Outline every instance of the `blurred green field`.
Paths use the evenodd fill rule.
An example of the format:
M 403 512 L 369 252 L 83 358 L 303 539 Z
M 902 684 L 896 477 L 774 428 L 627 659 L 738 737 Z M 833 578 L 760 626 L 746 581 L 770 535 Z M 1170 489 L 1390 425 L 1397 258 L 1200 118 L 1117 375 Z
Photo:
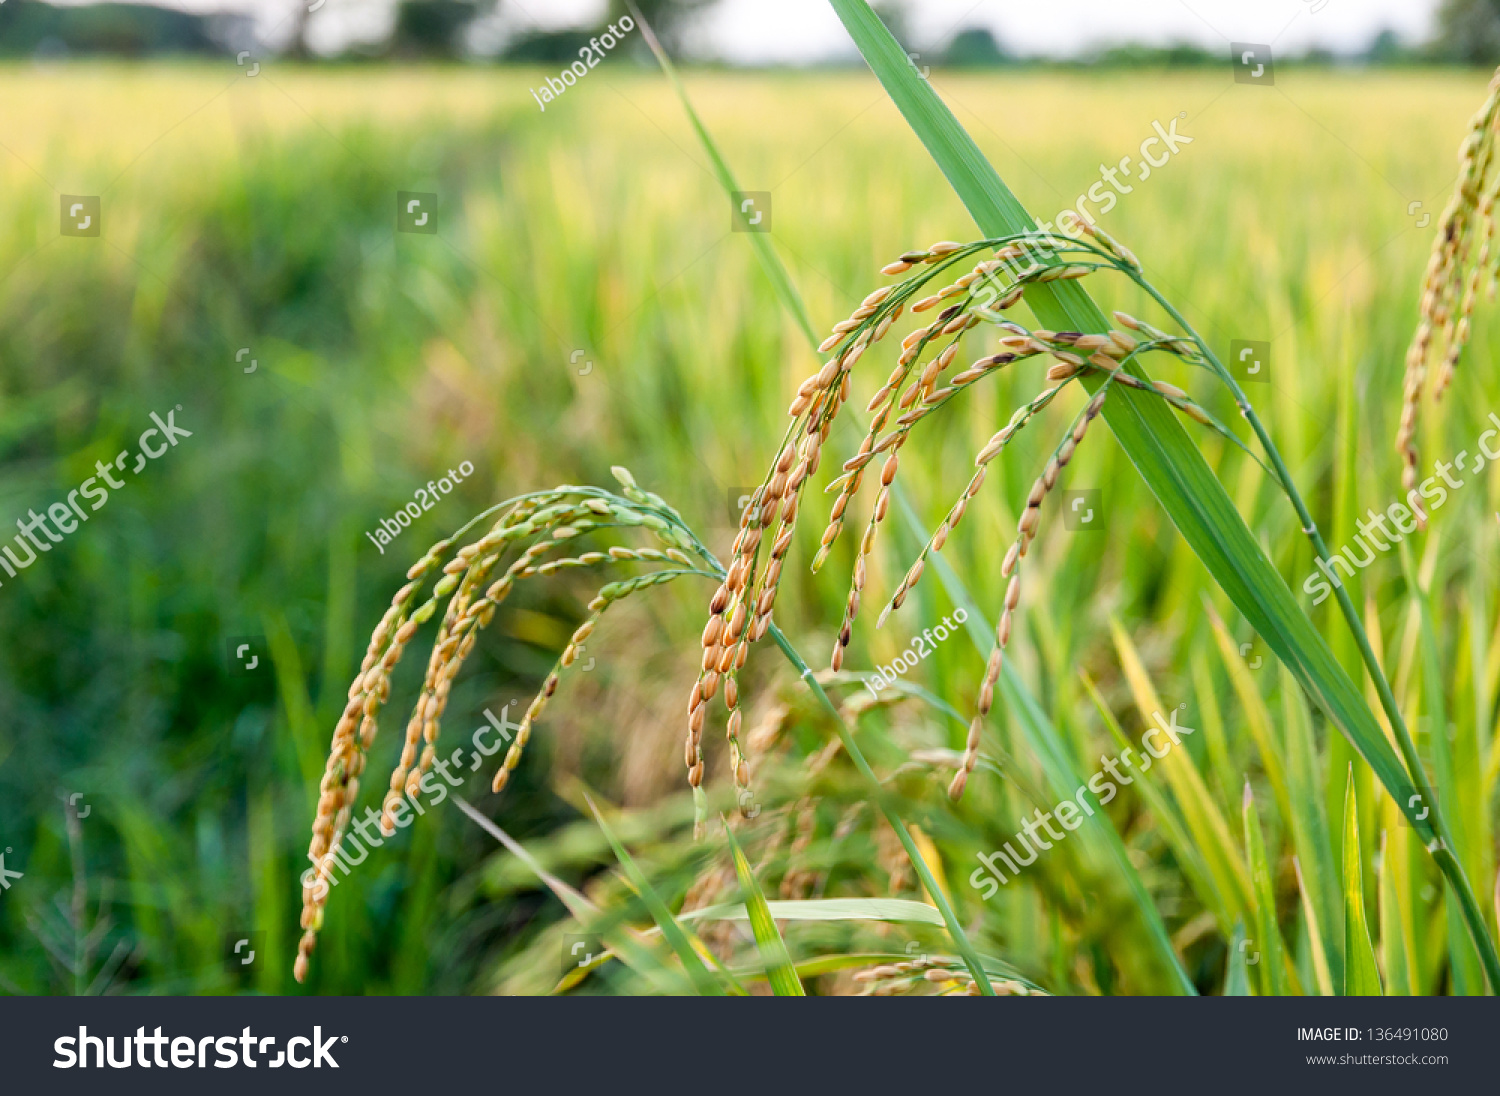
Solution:
M 372 625 L 424 547 L 501 497 L 558 483 L 607 483 L 614 463 L 674 503 L 716 552 L 728 552 L 736 498 L 759 483 L 797 384 L 817 363 L 761 273 L 674 95 L 656 72 L 605 64 L 541 114 L 525 69 L 313 68 L 269 64 L 249 79 L 231 65 L 0 67 L 0 520 L 54 503 L 172 406 L 193 434 L 0 594 L 0 845 L 22 877 L 0 896 L 0 987 L 9 992 L 290 992 L 302 859 L 330 733 Z M 1394 438 L 1418 284 L 1466 121 L 1485 93 L 1482 73 L 1291 70 L 1272 88 L 1236 85 L 1218 73 L 931 75 L 935 85 L 1028 208 L 1049 219 L 1171 118 L 1192 141 L 1102 219 L 1223 356 L 1236 338 L 1271 342 L 1270 384 L 1248 387 L 1334 548 L 1349 541 L 1356 516 L 1400 497 Z M 1241 645 L 1279 743 L 1315 742 L 1308 791 L 1320 798 L 1336 865 L 1348 745 L 1304 713 L 1101 426 L 1069 468 L 1064 488 L 1101 490 L 1103 535 L 1072 534 L 1052 509 L 1032 554 L 1013 656 L 1082 773 L 1115 746 L 1077 675 L 1085 669 L 1131 734 L 1144 725 L 1109 626 L 1117 618 L 1166 705 L 1188 704 L 1189 750 L 1236 838 L 1246 775 L 1265 823 L 1282 928 L 1307 988 L 1315 974 L 1288 833 L 1202 602 L 1207 592 Z M 688 90 L 746 190 L 771 193 L 772 237 L 821 329 L 844 317 L 907 247 L 976 235 L 970 220 L 872 78 L 855 73 L 687 74 Z M 596 668 L 565 679 L 511 788 L 493 803 L 479 777 L 464 793 L 571 881 L 611 894 L 610 851 L 581 802 L 583 786 L 623 808 L 621 829 L 675 899 L 698 869 L 679 743 L 709 589 L 674 587 L 610 616 L 588 646 Z M 966 882 L 976 859 L 1017 832 L 1023 786 L 1042 770 L 1003 702 L 992 717 L 993 749 L 1015 780 L 980 772 L 958 808 L 912 750 L 962 747 L 963 728 L 913 704 L 863 714 L 861 738 L 941 857 L 941 875 L 976 939 L 1054 994 L 1162 992 L 1128 893 L 1085 849 L 1055 852 L 986 904 Z M 557 977 L 563 908 L 471 822 L 446 806 L 377 853 L 334 892 L 308 989 L 319 993 L 546 992 Z M 1492 468 L 1452 497 L 1414 548 L 1432 600 L 1436 661 L 1423 667 L 1418 618 L 1394 551 L 1350 583 L 1381 628 L 1383 654 L 1413 728 L 1448 727 L 1467 865 L 1481 896 L 1493 890 L 1500 598 L 1492 581 L 1499 482 Z M 830 734 L 770 649 L 751 657 L 748 721 L 788 703 L 782 762 L 766 764 L 769 810 L 740 831 L 772 891 L 799 862 L 828 894 L 921 895 L 876 826 L 835 836 L 861 789 L 835 766 L 803 787 L 797 768 Z M 1483 991 L 1451 937 L 1439 879 L 1358 766 L 1365 891 L 1408 993 Z M 455 688 L 446 727 L 457 736 L 534 691 L 593 592 L 586 577 L 526 589 L 497 617 Z M 1108 808 L 1193 980 L 1204 993 L 1222 989 L 1230 928 L 1184 867 L 1152 802 L 1127 792 Z M 992 614 L 1000 599 L 999 562 L 1027 490 L 1078 404 L 1072 396 L 1007 452 L 944 554 Z M 902 467 L 924 522 L 935 523 L 968 481 L 973 455 L 1041 379 L 1011 370 L 950 411 Z M 815 667 L 825 662 L 847 589 L 848 545 L 819 577 L 806 573 L 827 506 L 812 496 L 777 618 Z M 1311 558 L 1293 513 L 1244 454 L 1207 433 L 1202 446 L 1298 598 Z M 1473 347 L 1423 444 L 1426 462 L 1472 448 L 1500 403 L 1491 315 L 1481 304 Z M 953 607 L 930 580 L 882 630 L 862 617 L 846 668 L 868 674 Z M 953 638 L 908 676 L 968 712 L 985 654 Z M 464 459 L 478 470 L 381 555 L 364 533 Z M 793 953 L 906 947 L 904 927 L 787 933 Z M 59 237 L 59 194 L 102 196 L 100 238 Z M 395 232 L 396 190 L 438 194 L 436 235 Z M 387 764 L 419 676 L 403 665 L 373 768 Z M 872 597 L 897 583 L 916 545 L 893 535 L 873 560 Z M 227 645 L 237 636 L 263 640 L 270 672 L 236 674 Z M 1224 420 L 1243 427 L 1225 395 L 1153 362 Z M 247 973 L 224 961 L 225 939 L 255 931 L 264 951 Z M 1374 865 L 1407 859 L 1397 918 Z M 90 804 L 70 852 L 64 800 L 77 792 Z M 1337 621 L 1326 632 L 1351 674 L 1359 661 Z M 1125 285 L 1112 286 L 1106 304 L 1152 315 Z M 871 361 L 859 408 L 884 378 L 890 356 Z M 812 841 L 797 849 L 798 812 L 812 809 Z M 731 803 L 722 757 L 708 781 Z M 109 925 L 85 943 L 100 907 Z

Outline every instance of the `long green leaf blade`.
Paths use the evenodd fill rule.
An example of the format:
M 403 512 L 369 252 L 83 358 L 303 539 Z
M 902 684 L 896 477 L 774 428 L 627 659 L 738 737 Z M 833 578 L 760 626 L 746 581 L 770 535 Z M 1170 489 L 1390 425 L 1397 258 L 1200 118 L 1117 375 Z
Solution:
M 585 792 L 585 798 L 597 822 L 630 880 L 668 943 L 683 965 L 698 992 L 706 996 L 722 996 L 726 992 L 709 971 L 688 939 L 687 935 L 664 902 L 651 887 L 644 873 L 626 850 L 592 799 Z
M 1352 767 L 1349 771 L 1344 810 L 1343 872 L 1344 892 L 1344 959 L 1345 979 L 1344 992 L 1346 996 L 1383 995 L 1367 920 L 1365 915 L 1355 786 Z
M 1235 920 L 1227 961 L 1227 967 L 1223 992 L 1223 996 L 1251 996 L 1252 992 L 1249 980 L 1246 953 L 1248 946 L 1243 921 Z
M 733 834 L 726 824 L 725 831 L 734 861 L 736 872 L 745 901 L 750 923 L 773 993 L 777 996 L 806 996 L 805 992 L 784 941 L 769 910 L 766 899 L 743 852 Z
M 1274 891 L 1258 815 L 1250 785 L 1246 782 L 1243 799 L 1243 819 L 1248 863 L 1251 875 L 1254 924 L 1257 935 L 1256 943 L 1262 953 L 1262 989 L 1265 996 L 1285 996 L 1291 993 L 1284 948 L 1277 922 Z
M 608 946 L 600 957 L 571 970 L 554 989 L 555 993 L 565 992 L 610 958 L 618 957 L 627 966 L 663 992 L 677 992 L 682 983 L 680 973 L 673 970 L 665 955 L 659 960 L 647 942 L 626 925 L 613 924 L 593 902 L 580 892 L 545 869 L 525 847 L 461 797 L 455 797 L 453 802 L 473 821 L 499 842 L 537 876 L 564 905 L 579 923 L 591 931 L 598 931 Z
M 1339 870 L 1332 848 L 1330 820 L 1326 817 L 1318 786 L 1318 761 L 1309 712 L 1303 697 L 1294 687 L 1283 669 L 1283 701 L 1288 780 L 1292 806 L 1290 822 L 1294 847 L 1301 863 L 1312 866 L 1307 879 L 1308 899 L 1317 912 L 1317 923 L 1324 927 L 1323 945 L 1334 985 L 1343 984 L 1343 944 L 1339 929 L 1339 912 L 1342 903 Z

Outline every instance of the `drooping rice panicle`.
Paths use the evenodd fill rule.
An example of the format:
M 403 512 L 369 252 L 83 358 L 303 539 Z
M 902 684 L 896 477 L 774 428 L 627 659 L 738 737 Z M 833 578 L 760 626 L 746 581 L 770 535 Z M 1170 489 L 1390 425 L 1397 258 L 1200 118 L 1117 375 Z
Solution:
M 573 504 L 558 503 L 528 512 L 517 520 L 499 523 L 486 537 L 461 549 L 444 569 L 447 582 L 457 577 L 458 585 L 450 600 L 431 652 L 422 690 L 408 726 L 403 750 L 392 773 L 381 814 L 381 832 L 388 835 L 396 830 L 392 811 L 404 797 L 414 797 L 421 780 L 431 768 L 451 685 L 477 641 L 478 632 L 490 622 L 496 609 L 512 589 L 520 570 L 528 569 L 539 557 L 590 530 L 593 523 L 587 516 L 596 512 L 593 499 Z M 508 547 L 540 531 L 549 535 L 531 546 L 511 568 L 476 601 L 475 592 Z
M 989 463 L 1001 453 L 1018 432 L 1047 407 L 1068 382 L 1064 381 L 1046 389 L 1031 401 L 1016 410 L 1005 427 L 996 432 L 976 456 L 974 462 L 976 470 L 960 497 L 950 509 L 883 609 L 876 626 L 883 627 L 890 614 L 899 608 L 922 574 L 930 551 L 941 551 L 952 531 L 960 524 L 970 502 L 977 494 L 984 483 Z
M 321 866 L 346 829 L 367 756 L 377 731 L 379 710 L 389 695 L 389 675 L 425 617 L 431 615 L 431 601 L 412 615 L 409 609 L 426 575 L 435 568 L 450 544 L 447 540 L 436 543 L 408 572 L 409 583 L 398 591 L 373 633 L 359 673 L 349 691 L 349 701 L 334 730 L 307 855 L 315 866 Z M 315 901 L 316 887 L 305 887 L 301 927 L 309 931 L 321 922 L 321 902 Z
M 445 557 L 457 536 L 435 544 L 408 572 L 409 582 L 397 594 L 374 632 L 359 673 L 349 691 L 350 700 L 335 729 L 308 852 L 313 866 L 303 877 L 302 929 L 293 975 L 305 979 L 322 920 L 333 870 L 359 788 L 359 778 L 378 729 L 378 715 L 390 692 L 390 674 L 422 624 L 448 599 L 401 751 L 381 807 L 380 827 L 387 835 L 395 830 L 394 810 L 403 797 L 415 797 L 435 758 L 440 723 L 452 682 L 501 603 L 520 579 L 552 575 L 567 567 L 629 562 L 675 564 L 604 586 L 590 607 L 592 615 L 575 633 L 528 714 L 519 743 L 522 748 L 545 701 L 556 690 L 559 673 L 569 665 L 605 607 L 632 594 L 688 574 L 718 578 L 718 566 L 674 510 L 657 496 L 641 490 L 625 470 L 616 469 L 625 497 L 591 488 L 566 487 L 513 500 L 484 536 L 462 547 L 446 562 L 428 600 L 413 609 L 420 588 Z M 631 526 L 651 533 L 664 547 L 622 547 L 546 562 L 542 558 L 588 533 Z M 485 588 L 490 572 L 510 550 L 522 550 L 499 579 Z M 514 743 L 500 771 L 508 776 L 521 757 Z
M 575 661 L 579 651 L 609 607 L 639 591 L 670 582 L 686 575 L 717 577 L 711 572 L 694 568 L 656 570 L 630 579 L 604 585 L 589 606 L 589 615 L 572 634 L 566 647 L 548 674 L 526 711 L 501 766 L 492 780 L 492 793 L 501 792 L 518 766 L 535 724 L 558 687 L 562 674 Z
M 864 986 L 861 996 L 884 996 L 943 987 L 945 996 L 961 995 L 972 996 L 979 994 L 978 987 L 959 959 L 943 956 L 920 956 L 913 959 L 880 964 L 855 971 L 852 976 L 855 982 Z M 992 980 L 992 987 L 997 995 L 1032 996 L 1044 995 L 1015 979 Z
M 1417 423 L 1431 359 L 1441 352 L 1442 362 L 1433 397 L 1439 399 L 1449 384 L 1470 336 L 1471 316 L 1480 279 L 1488 273 L 1492 281 L 1500 270 L 1491 254 L 1490 242 L 1494 231 L 1493 204 L 1500 177 L 1488 177 L 1495 164 L 1495 132 L 1500 123 L 1500 73 L 1498 69 L 1490 82 L 1486 99 L 1474 116 L 1459 150 L 1459 174 L 1453 193 L 1443 213 L 1422 282 L 1418 324 L 1406 354 L 1402 412 L 1395 445 L 1403 460 L 1402 484 L 1419 526 L 1425 527 L 1426 513 L 1414 492 L 1418 482 Z M 1478 255 L 1472 263 L 1468 259 L 1478 243 Z
M 1041 476 L 1034 482 L 1017 527 L 1017 536 L 1002 562 L 1001 577 L 1009 579 L 995 633 L 994 643 L 987 661 L 985 673 L 976 702 L 976 713 L 971 722 L 966 739 L 963 761 L 949 785 L 948 794 L 954 800 L 961 798 L 970 774 L 977 764 L 983 723 L 992 705 L 1006 647 L 1011 633 L 1013 616 L 1020 598 L 1020 575 L 1017 569 L 1037 531 L 1042 504 L 1055 486 L 1061 472 L 1069 463 L 1092 423 L 1102 410 L 1114 378 L 1111 377 L 1099 388 L 1076 418 L 1070 431 L 1054 452 Z
M 840 409 L 850 396 L 852 367 L 903 311 L 936 316 L 904 337 L 895 367 L 867 405 L 873 419 L 857 451 L 827 489 L 837 491 L 812 567 L 824 564 L 847 519 L 847 509 L 874 461 L 880 459 L 880 484 L 855 557 L 847 600 L 829 662 L 834 671 L 841 667 L 864 593 L 870 553 L 886 513 L 903 449 L 917 424 L 998 367 L 1041 354 L 1055 360 L 1047 375 L 1053 386 L 1017 414 L 982 452 L 969 486 L 905 576 L 882 615 L 882 623 L 920 578 L 928 553 L 945 541 L 984 479 L 985 467 L 1023 424 L 1040 412 L 1067 382 L 1094 369 L 1128 378 L 1123 383 L 1161 397 L 1185 414 L 1232 437 L 1183 391 L 1166 382 L 1139 382 L 1121 367 L 1146 350 L 1161 349 L 1196 365 L 1208 366 L 1196 342 L 1132 321 L 1144 340 L 1119 330 L 1100 334 L 1030 330 L 1004 317 L 1029 285 L 1081 278 L 1108 268 L 1139 279 L 1141 267 L 1133 255 L 1102 231 L 1086 228 L 1083 238 L 1073 239 L 1037 232 L 963 245 L 947 241 L 904 254 L 881 272 L 894 275 L 916 272 L 898 285 L 879 288 L 834 328 L 819 350 L 831 356 L 801 384 L 788 410 L 791 420 L 771 469 L 743 512 L 727 576 L 711 600 L 703 636 L 701 672 L 689 700 L 684 758 L 696 796 L 703 777 L 702 735 L 709 705 L 723 679 L 732 757 L 737 784 L 748 778 L 737 743 L 742 722 L 737 676 L 751 644 L 768 628 L 798 510 L 799 492 L 817 469 L 817 458 Z M 982 359 L 939 387 L 943 375 L 955 362 L 964 333 L 982 321 L 1002 325 L 1001 352 Z M 943 348 L 924 364 L 926 349 L 941 339 Z M 762 547 L 772 543 L 771 560 L 762 568 Z M 788 474 L 795 465 L 794 490 L 788 491 Z

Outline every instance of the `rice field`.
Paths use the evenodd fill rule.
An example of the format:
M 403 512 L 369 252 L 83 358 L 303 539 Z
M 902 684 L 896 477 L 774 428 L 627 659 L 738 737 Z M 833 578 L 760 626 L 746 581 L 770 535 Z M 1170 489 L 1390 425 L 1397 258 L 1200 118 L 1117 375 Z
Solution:
M 771 901 L 905 900 L 892 914 L 811 921 L 777 910 L 783 943 L 808 992 L 966 992 L 965 981 L 954 952 L 922 883 L 818 701 L 770 641 L 753 646 L 738 683 L 749 786 L 737 787 L 718 701 L 702 735 L 704 801 L 694 804 L 682 749 L 713 580 L 692 575 L 624 599 L 576 640 L 600 584 L 622 577 L 573 567 L 517 584 L 454 678 L 443 721 L 443 752 L 524 711 L 567 646 L 580 643 L 503 794 L 490 793 L 498 752 L 332 887 L 304 986 L 293 980 L 305 854 L 330 742 L 371 630 L 425 548 L 501 499 L 566 483 L 623 491 L 610 468 L 623 465 L 727 564 L 742 506 L 776 458 L 790 400 L 821 363 L 766 276 L 675 93 L 659 73 L 613 58 L 541 114 L 528 70 L 181 65 L 0 67 L 0 519 L 60 499 L 171 407 L 193 435 L 25 572 L 0 579 L 0 691 L 0 833 L 23 877 L 0 896 L 0 986 L 11 992 L 551 992 L 575 938 L 653 924 L 639 879 L 675 913 L 741 900 L 720 816 L 731 817 L 752 879 Z M 1485 993 L 1484 972 L 1441 876 L 1364 762 L 1300 691 L 1178 534 L 1103 421 L 1092 425 L 1041 511 L 1005 656 L 1020 685 L 1002 678 L 961 801 L 949 800 L 1006 590 L 1003 561 L 1035 479 L 1087 400 L 1066 391 L 1000 454 L 940 555 L 974 599 L 962 605 L 936 564 L 880 628 L 879 609 L 974 473 L 974 457 L 1043 382 L 1017 365 L 935 412 L 899 471 L 915 525 L 896 507 L 866 565 L 867 599 L 828 691 L 998 988 L 1064 994 L 1344 992 L 1346 910 L 1359 893 L 1379 985 L 1388 994 Z M 1115 199 L 1099 221 L 1232 368 L 1248 393 L 1334 552 L 1403 494 L 1395 437 L 1421 276 L 1485 73 L 1286 70 L 1269 89 L 1211 72 L 932 74 L 932 82 L 1027 209 L 1048 220 L 1104 179 Z M 1500 397 L 1491 362 L 1494 310 L 1483 302 L 1451 394 L 1421 422 L 1423 476 L 1449 461 L 1449 493 L 1427 532 L 1396 539 L 1345 578 L 1455 832 L 1455 849 L 1494 927 L 1499 594 L 1491 580 L 1500 480 L 1472 463 Z M 878 270 L 907 249 L 979 236 L 963 207 L 872 76 L 855 72 L 683 74 L 693 105 L 757 209 L 821 337 L 886 279 Z M 817 576 L 808 571 L 836 494 L 821 492 L 863 434 L 844 425 L 831 434 L 779 582 L 775 620 L 806 663 L 821 671 L 838 636 L 858 544 L 847 531 Z M 1263 467 L 1225 437 L 1187 425 L 1264 552 L 1378 712 L 1344 622 L 1303 583 L 1317 571 L 1297 517 Z M 1107 767 L 1109 831 L 1071 828 L 997 886 L 982 865 Z M 377 810 L 422 683 L 430 631 L 395 669 L 360 802 Z M 649 948 L 647 959 L 592 968 L 572 992 L 655 992 L 695 969 Z M 745 921 L 684 919 L 753 993 L 766 986 Z M 529 865 L 458 808 L 463 798 L 605 913 L 587 928 Z M 464 460 L 476 467 L 381 554 L 365 534 Z M 1254 446 L 1234 403 L 1197 370 L 1163 357 L 1149 366 Z M 100 196 L 100 236 L 59 236 L 60 195 Z M 1166 322 L 1127 280 L 1087 282 L 1102 307 Z M 435 195 L 436 233 L 397 232 L 397 191 Z M 848 412 L 860 420 L 894 360 L 895 348 L 854 374 Z M 1173 123 L 1190 140 L 1141 179 L 1142 142 Z M 1140 743 L 1169 713 L 1182 743 L 1147 770 Z M 251 932 L 262 960 L 237 970 L 224 945 Z M 986 327 L 969 336 L 964 359 L 1000 349 Z M 900 657 L 900 687 L 864 684 Z

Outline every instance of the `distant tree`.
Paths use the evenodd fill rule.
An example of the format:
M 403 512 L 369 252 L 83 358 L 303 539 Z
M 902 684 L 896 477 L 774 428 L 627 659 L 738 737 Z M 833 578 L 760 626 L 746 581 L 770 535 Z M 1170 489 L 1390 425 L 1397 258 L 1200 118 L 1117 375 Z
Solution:
M 504 54 L 506 60 L 530 63 L 549 63 L 570 62 L 578 58 L 579 50 L 632 12 L 624 0 L 609 0 L 603 19 L 598 24 L 580 29 L 536 31 L 519 36 L 506 47 Z M 685 44 L 685 30 L 693 18 L 713 5 L 718 0 L 636 0 L 636 5 L 664 46 L 673 54 L 680 54 Z M 627 38 L 635 37 L 627 31 Z
M 1010 59 L 990 30 L 983 27 L 971 27 L 959 31 L 948 45 L 944 53 L 943 64 L 954 67 L 991 67 L 1007 63 Z
M 666 47 L 675 51 L 682 48 L 684 32 L 694 17 L 711 7 L 718 0 L 636 0 L 636 5 L 647 20 L 658 37 Z M 621 0 L 609 0 L 604 25 L 617 21 L 622 16 L 630 13 L 629 7 Z
M 871 7 L 894 37 L 905 47 L 909 49 L 911 38 L 909 20 L 909 13 L 906 0 L 875 0 Z
M 1393 30 L 1386 28 L 1377 33 L 1362 56 L 1363 60 L 1376 65 L 1383 65 L 1397 63 L 1409 59 L 1413 53 L 1405 46 Z
M 1208 51 L 1194 44 L 1179 43 L 1163 47 L 1134 44 L 1111 47 L 1099 53 L 1094 63 L 1101 66 L 1122 67 L 1180 68 L 1210 66 L 1223 63 L 1221 54 Z
M 494 10 L 496 0 L 399 0 L 396 10 L 396 19 L 388 45 L 389 54 L 399 57 L 440 58 L 459 56 L 463 48 L 463 34 L 474 21 Z
M 60 7 L 34 0 L 11 0 L 0 4 L 0 56 L 28 56 L 34 54 L 106 54 L 137 56 L 165 53 L 217 53 L 223 51 L 204 16 L 143 4 L 115 3 Z
M 1433 46 L 1436 53 L 1443 58 L 1469 64 L 1492 66 L 1500 62 L 1500 0 L 1443 0 L 1437 15 L 1438 31 Z
M 598 35 L 596 30 L 566 30 L 540 31 L 526 34 L 510 42 L 504 52 L 505 60 L 533 64 L 567 64 L 579 58 L 579 51 Z

